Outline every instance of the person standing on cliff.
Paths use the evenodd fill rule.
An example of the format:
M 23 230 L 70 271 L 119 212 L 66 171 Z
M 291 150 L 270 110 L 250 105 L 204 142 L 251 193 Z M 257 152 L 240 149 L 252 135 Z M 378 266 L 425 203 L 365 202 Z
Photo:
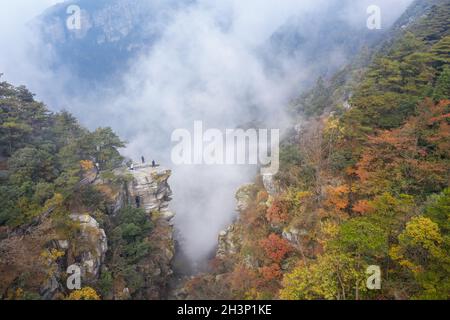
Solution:
M 152 166 L 153 168 L 156 167 L 156 163 L 154 159 L 152 162 Z
M 141 157 L 142 163 L 143 164 L 145 164 L 145 160 L 144 156 Z

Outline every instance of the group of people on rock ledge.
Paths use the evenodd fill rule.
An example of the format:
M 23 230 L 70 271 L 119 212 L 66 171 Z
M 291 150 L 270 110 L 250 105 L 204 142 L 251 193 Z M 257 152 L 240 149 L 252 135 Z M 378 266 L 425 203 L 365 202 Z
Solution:
M 154 161 L 156 160 L 152 160 L 152 167 L 154 168 L 158 166 L 160 166 Z M 132 161 L 130 165 L 130 170 L 134 170 L 134 164 Z M 142 165 L 143 164 L 145 164 L 145 160 L 144 156 L 141 156 Z

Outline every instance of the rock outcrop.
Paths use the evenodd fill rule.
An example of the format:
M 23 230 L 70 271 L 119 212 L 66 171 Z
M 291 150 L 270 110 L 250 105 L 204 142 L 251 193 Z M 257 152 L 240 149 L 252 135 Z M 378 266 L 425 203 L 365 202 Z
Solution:
M 153 167 L 150 165 L 141 165 L 133 164 L 133 170 L 127 169 L 121 169 L 116 171 L 116 175 L 129 177 L 128 181 L 124 187 L 124 191 L 115 193 L 118 198 L 112 203 L 125 202 L 119 198 L 126 194 L 126 205 L 144 209 L 151 219 L 153 224 L 153 230 L 148 236 L 148 240 L 151 244 L 152 248 L 148 256 L 143 258 L 139 263 L 139 272 L 143 275 L 145 283 L 145 287 L 135 298 L 144 299 L 157 300 L 166 298 L 169 279 L 173 273 L 172 268 L 172 262 L 175 251 L 173 220 L 175 214 L 169 209 L 172 193 L 168 180 L 171 175 L 171 171 L 160 167 Z M 128 288 L 123 288 L 123 290 L 128 290 Z
M 78 263 L 82 271 L 81 276 L 92 281 L 98 279 L 100 273 L 100 269 L 105 259 L 105 255 L 108 249 L 107 237 L 104 229 L 100 228 L 99 223 L 94 218 L 87 214 L 77 215 L 71 215 L 71 219 L 79 223 L 80 229 L 80 234 L 77 243 L 87 243 L 86 249 L 82 250 L 77 254 L 79 259 Z M 71 247 L 68 240 L 64 241 L 58 241 L 58 243 L 62 249 Z
M 169 280 L 172 274 L 172 261 L 175 253 L 173 223 L 174 213 L 168 209 L 172 194 L 168 181 L 172 171 L 146 165 L 135 165 L 134 171 L 124 167 L 114 171 L 114 175 L 91 174 L 80 182 L 80 188 L 92 191 L 98 199 L 97 206 L 92 208 L 83 204 L 83 198 L 79 197 L 69 208 L 56 205 L 45 211 L 28 225 L 10 232 L 4 231 L 8 236 L 0 239 L 0 253 L 5 259 L 0 259 L 0 271 L 3 283 L 0 283 L 0 297 L 21 298 L 21 292 L 33 292 L 45 299 L 64 299 L 71 293 L 73 288 L 67 288 L 68 268 L 78 267 L 80 271 L 81 288 L 90 287 L 101 290 L 101 280 L 106 273 L 114 283 L 114 289 L 101 292 L 103 299 L 166 299 Z M 121 210 L 129 206 L 142 208 L 147 215 L 150 227 L 143 242 L 150 245 L 148 252 L 130 265 L 143 280 L 138 289 L 133 289 L 121 278 L 115 278 L 112 256 L 117 244 L 113 239 L 119 225 Z M 26 281 L 27 287 L 20 287 L 19 279 Z
M 128 173 L 132 175 L 133 179 L 127 186 L 127 192 L 129 197 L 128 202 L 136 206 L 143 208 L 147 213 L 158 212 L 169 221 L 174 217 L 174 214 L 168 209 L 172 194 L 168 181 L 171 174 L 170 170 L 163 169 L 159 167 L 153 167 L 149 165 L 135 165 L 133 170 L 129 170 Z

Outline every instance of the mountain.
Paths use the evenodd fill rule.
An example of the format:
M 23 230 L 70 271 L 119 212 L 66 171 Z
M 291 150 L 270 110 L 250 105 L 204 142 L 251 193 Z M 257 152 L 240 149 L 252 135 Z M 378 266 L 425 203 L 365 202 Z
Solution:
M 377 30 L 371 30 L 367 27 L 365 19 L 360 19 L 356 22 L 350 21 L 347 17 L 351 1 L 338 1 L 336 2 L 331 2 L 319 11 L 306 16 L 294 16 L 281 26 L 271 37 L 268 42 L 269 51 L 274 53 L 282 59 L 292 58 L 298 55 L 298 59 L 303 59 L 306 65 L 314 66 L 318 66 L 314 73 L 321 75 L 332 75 L 345 64 L 349 62 L 364 47 L 372 46 L 380 40 L 385 33 L 385 29 Z M 365 14 L 358 17 L 366 18 Z
M 449 299 L 450 244 L 449 239 L 450 169 L 450 29 L 449 20 L 450 0 L 416 1 L 394 26 L 381 44 L 374 46 L 330 79 L 322 80 L 308 93 L 303 96 L 293 112 L 294 127 L 282 144 L 280 172 L 271 180 L 257 176 L 254 183 L 243 186 L 236 193 L 239 215 L 234 224 L 220 233 L 218 249 L 209 271 L 190 280 L 177 292 L 179 296 L 190 299 L 214 299 L 361 300 Z
M 276 61 L 303 59 L 311 63 L 334 58 L 336 45 L 341 44 L 345 58 L 331 67 L 318 63 L 312 88 L 293 101 L 290 107 L 291 125 L 281 144 L 279 173 L 273 176 L 256 176 L 254 182 L 241 186 L 236 193 L 238 218 L 218 235 L 217 251 L 202 273 L 191 277 L 174 275 L 177 268 L 185 270 L 185 256 L 175 259 L 174 214 L 168 209 L 172 200 L 171 171 L 153 164 L 127 162 L 119 151 L 126 145 L 109 127 L 87 130 L 68 112 L 52 112 L 25 87 L 0 81 L 0 299 L 34 299 L 72 300 L 175 299 L 322 300 L 450 299 L 450 293 L 450 216 L 450 0 L 417 0 L 389 31 L 364 38 L 368 31 L 360 32 L 338 18 L 318 24 L 317 33 L 301 30 L 302 21 L 294 16 L 264 42 L 268 70 L 277 70 Z M 102 83 L 110 80 L 140 54 L 151 50 L 160 37 L 172 10 L 194 4 L 187 1 L 166 2 L 166 10 L 152 11 L 152 3 L 145 1 L 93 1 L 81 0 L 57 5 L 42 15 L 39 23 L 48 45 L 55 53 L 54 67 L 71 69 L 78 78 Z M 187 188 L 184 208 L 193 209 L 189 204 L 205 201 L 204 194 L 188 187 L 202 182 L 200 172 L 191 170 L 179 186 Z M 83 11 L 82 29 L 71 33 L 64 27 L 67 4 L 78 4 Z M 223 194 L 215 193 L 206 214 L 224 205 Z M 322 21 L 340 8 L 332 6 L 318 20 Z M 155 20 L 147 21 L 149 11 Z
M 133 171 L 128 168 L 118 150 L 125 146 L 110 128 L 99 128 L 91 132 L 80 126 L 75 118 L 66 112 L 52 113 L 41 103 L 35 101 L 32 94 L 24 87 L 15 87 L 6 82 L 0 82 L 0 189 L 2 196 L 0 207 L 0 295 L 1 299 L 33 300 L 50 299 L 88 300 L 93 299 L 165 299 L 174 252 L 172 213 L 168 208 L 172 193 L 168 181 L 171 174 L 169 170 L 149 164 L 134 164 Z M 69 286 L 68 278 L 78 273 L 80 277 Z
M 126 70 L 129 63 L 141 53 L 147 52 L 159 38 L 170 17 L 169 13 L 192 2 L 188 0 L 170 0 L 162 2 L 155 2 L 143 0 L 99 0 L 95 1 L 83 0 L 76 1 L 66 1 L 48 9 L 34 21 L 45 43 L 51 47 L 54 53 L 53 68 L 67 68 L 75 75 L 84 80 L 104 81 Z M 77 5 L 81 10 L 81 19 L 80 30 L 66 28 L 66 22 L 70 15 L 66 10 L 72 5 Z
M 176 13 L 195 7 L 198 3 L 193 0 L 150 1 L 144 0 L 98 0 L 94 1 L 80 0 L 76 1 L 66 1 L 47 10 L 35 22 L 45 44 L 52 49 L 52 69 L 66 69 L 83 81 L 102 83 L 126 71 L 130 63 L 141 54 L 149 54 L 154 46 L 161 38 Z M 266 39 L 257 50 L 268 67 L 275 70 L 281 67 L 283 59 L 299 59 L 298 64 L 319 65 L 316 73 L 331 73 L 357 53 L 362 46 L 369 45 L 378 39 L 382 32 L 368 30 L 364 19 L 357 24 L 348 22 L 343 17 L 350 1 L 334 1 L 313 16 L 304 17 L 304 14 L 293 12 L 291 18 L 280 26 L 273 34 Z M 70 5 L 77 5 L 81 10 L 81 30 L 70 30 L 66 27 L 67 9 Z M 217 18 L 216 24 L 223 24 L 222 20 L 230 18 Z M 223 26 L 225 34 L 227 27 Z

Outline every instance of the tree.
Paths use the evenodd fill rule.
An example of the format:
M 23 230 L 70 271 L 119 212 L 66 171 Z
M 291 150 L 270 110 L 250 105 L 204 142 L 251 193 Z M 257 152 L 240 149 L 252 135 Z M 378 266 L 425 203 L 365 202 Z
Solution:
M 278 225 L 283 224 L 287 222 L 289 217 L 289 204 L 286 200 L 282 199 L 276 198 L 272 203 L 270 207 L 267 211 L 266 217 L 269 222 L 273 224 Z
M 92 147 L 94 148 L 95 160 L 100 166 L 101 170 L 109 169 L 113 169 L 115 166 L 120 165 L 123 160 L 123 158 L 120 154 L 117 149 L 125 147 L 124 142 L 119 139 L 117 135 L 113 132 L 111 128 L 99 128 L 93 132 L 90 137 L 92 140 Z
M 449 173 L 447 169 L 450 156 L 448 149 L 450 145 L 450 127 L 447 121 L 450 117 L 448 110 L 449 101 L 443 101 L 437 104 L 428 99 L 419 105 L 418 110 L 419 115 L 409 119 L 402 127 L 388 131 L 384 131 L 377 135 L 369 137 L 367 147 L 363 149 L 361 158 L 357 166 L 356 172 L 361 182 L 360 187 L 362 192 L 368 195 L 376 195 L 387 191 L 399 194 L 427 195 L 442 190 L 448 182 Z
M 292 250 L 292 248 L 288 241 L 273 233 L 268 236 L 268 238 L 260 240 L 259 244 L 263 249 L 266 255 L 269 260 L 275 263 L 280 263 Z
M 386 231 L 365 217 L 360 218 L 354 218 L 342 224 L 338 235 L 335 244 L 339 249 L 343 250 L 349 254 L 353 255 L 359 259 L 363 257 L 369 260 L 378 257 L 382 257 L 387 254 L 388 242 Z
M 448 236 L 443 236 L 437 224 L 427 217 L 420 216 L 414 218 L 407 224 L 405 230 L 398 236 L 398 245 L 393 246 L 390 251 L 390 255 L 394 261 L 411 272 L 416 281 L 422 288 L 420 292 L 417 292 L 416 297 L 424 299 L 450 299 L 450 280 L 448 276 L 450 273 L 450 258 L 448 254 L 450 246 L 450 242 Z
M 285 275 L 283 281 L 283 287 L 280 293 L 280 298 L 287 300 L 314 300 L 318 299 L 337 300 L 343 300 L 358 299 L 366 290 L 364 269 L 354 258 L 347 254 L 333 252 L 318 257 L 317 260 L 307 265 L 302 265 L 296 268 L 291 272 Z
M 450 232 L 450 188 L 446 188 L 442 193 L 435 195 L 431 196 L 424 211 L 425 216 L 429 218 L 436 223 L 437 223 L 440 229 L 444 235 L 448 235 Z
M 446 99 L 450 99 L 450 67 L 446 66 L 441 73 L 439 77 L 436 82 L 433 94 L 433 97 L 435 101 L 440 101 Z
M 70 293 L 70 294 L 67 298 L 67 300 L 100 300 L 100 297 L 94 289 L 90 287 L 86 287 L 79 290 L 76 290 Z

